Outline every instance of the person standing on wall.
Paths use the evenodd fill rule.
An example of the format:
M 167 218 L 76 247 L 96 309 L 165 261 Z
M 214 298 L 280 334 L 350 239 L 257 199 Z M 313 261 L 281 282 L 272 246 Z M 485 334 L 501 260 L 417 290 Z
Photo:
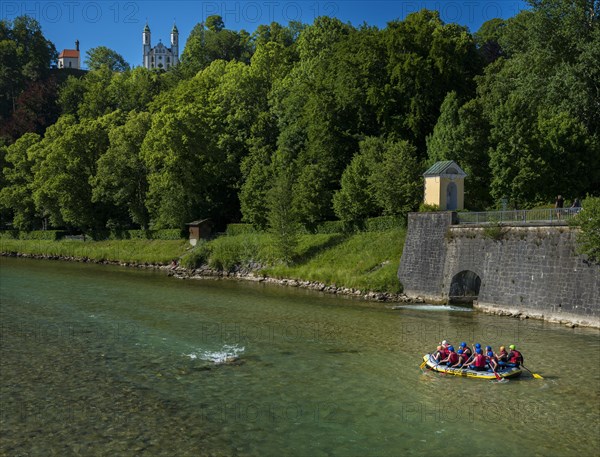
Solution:
M 564 200 L 562 196 L 560 195 L 558 195 L 555 202 L 555 206 L 557 217 L 560 221 L 561 217 L 561 211 L 564 205 Z

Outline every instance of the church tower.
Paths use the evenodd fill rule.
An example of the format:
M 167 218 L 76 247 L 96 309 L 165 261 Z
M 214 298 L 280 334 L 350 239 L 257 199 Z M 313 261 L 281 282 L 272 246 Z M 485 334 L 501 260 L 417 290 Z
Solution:
M 143 33 L 143 66 L 146 68 L 150 68 L 150 63 L 151 41 L 151 34 L 150 29 L 148 23 L 146 23 Z
M 179 51 L 178 53 L 179 45 L 179 33 L 177 27 L 174 22 L 173 27 L 171 33 L 171 51 L 173 59 L 173 65 L 177 65 L 179 61 Z

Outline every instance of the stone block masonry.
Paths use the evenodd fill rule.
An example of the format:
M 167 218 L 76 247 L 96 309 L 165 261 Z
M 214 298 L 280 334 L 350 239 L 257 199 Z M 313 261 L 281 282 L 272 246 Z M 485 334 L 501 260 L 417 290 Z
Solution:
M 501 232 L 490 236 L 489 230 L 484 227 L 452 225 L 452 213 L 415 213 L 409 215 L 408 232 L 398 274 L 408 296 L 414 297 L 419 296 L 435 303 L 443 303 L 448 301 L 453 282 L 465 271 L 474 272 L 481 280 L 479 295 L 473 306 L 488 312 L 544 319 L 555 322 L 600 327 L 600 265 L 590 262 L 575 253 L 577 228 L 562 226 L 538 227 L 526 226 L 503 226 Z

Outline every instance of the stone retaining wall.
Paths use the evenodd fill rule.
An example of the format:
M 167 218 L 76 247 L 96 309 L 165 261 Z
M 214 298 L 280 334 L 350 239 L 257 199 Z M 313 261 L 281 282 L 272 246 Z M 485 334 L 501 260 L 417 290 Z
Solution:
M 398 274 L 408 296 L 422 296 L 437 302 L 447 302 L 454 276 L 466 270 L 476 273 L 482 279 L 478 299 L 473 306 L 488 312 L 538 318 L 555 322 L 600 327 L 600 265 L 588 261 L 575 253 L 577 229 L 565 226 L 537 227 L 520 226 L 497 229 L 451 225 L 449 213 L 442 216 L 432 213 L 410 214 L 407 238 Z M 441 251 L 432 253 L 432 246 Z

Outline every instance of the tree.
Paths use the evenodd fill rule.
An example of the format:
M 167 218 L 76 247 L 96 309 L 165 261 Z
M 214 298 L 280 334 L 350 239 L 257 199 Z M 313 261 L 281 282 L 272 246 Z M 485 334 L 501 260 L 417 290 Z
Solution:
M 37 151 L 37 155 L 44 157 L 36 169 L 33 196 L 38 212 L 49 217 L 53 226 L 66 225 L 84 230 L 105 228 L 107 216 L 107 209 L 103 203 L 92 202 L 92 178 L 96 173 L 98 160 L 106 151 L 109 145 L 108 131 L 122 122 L 122 113 L 116 112 L 97 119 L 83 119 L 80 123 L 76 123 L 74 118 L 67 116 L 61 117 L 41 143 L 42 149 Z
M 356 155 L 342 176 L 342 187 L 333 198 L 337 216 L 343 221 L 353 225 L 360 225 L 364 219 L 370 216 L 382 213 L 388 215 L 404 215 L 418 207 L 422 192 L 421 175 L 422 167 L 416 156 L 416 148 L 406 141 L 398 141 L 386 140 L 380 137 L 369 137 L 360 143 L 360 153 Z
M 114 205 L 117 209 L 114 214 L 122 215 L 123 219 L 118 221 L 120 225 L 125 226 L 132 222 L 139 225 L 143 228 L 148 228 L 149 216 L 145 205 L 148 188 L 147 177 L 147 170 L 140 156 L 141 145 L 151 125 L 151 117 L 149 113 L 141 113 L 131 112 L 125 124 L 114 128 L 109 131 L 109 140 L 110 144 L 106 152 L 97 160 L 97 170 L 91 181 L 93 187 L 92 202 L 103 202 Z
M 103 46 L 98 46 L 87 51 L 85 62 L 89 70 L 98 70 L 105 66 L 112 71 L 122 72 L 130 69 L 130 65 L 125 60 L 122 56 L 115 51 Z
M 368 138 L 361 145 L 361 151 L 366 157 L 370 167 L 369 183 L 375 203 L 383 210 L 384 215 L 406 215 L 409 211 L 413 211 L 417 208 L 422 197 L 422 184 L 421 179 L 422 167 L 417 157 L 416 148 L 407 141 L 385 141 L 381 138 Z
M 333 203 L 336 216 L 348 226 L 360 226 L 365 219 L 373 215 L 377 214 L 377 207 L 372 194 L 369 188 L 369 178 L 370 172 L 366 158 L 363 154 L 357 154 L 344 171 L 341 180 L 341 188 L 334 194 Z
M 33 158 L 28 155 L 29 149 L 40 141 L 40 136 L 34 133 L 26 133 L 13 144 L 5 147 L 4 159 L 7 165 L 2 171 L 2 178 L 3 184 L 0 189 L 0 207 L 12 212 L 14 228 L 24 230 L 31 230 L 37 226 L 40 220 L 36 216 L 35 205 L 32 197 L 33 187 L 33 174 L 32 170 Z
M 207 17 L 205 24 L 208 30 L 217 33 L 223 30 L 225 26 L 224 22 L 221 16 L 217 15 L 212 15 Z
M 580 254 L 587 255 L 590 260 L 596 262 L 600 263 L 600 197 L 596 197 L 588 196 L 582 203 L 582 210 L 573 219 L 572 224 L 580 227 L 581 231 L 577 237 L 578 246 L 576 251 Z
M 289 170 L 284 168 L 279 173 L 275 179 L 274 184 L 268 194 L 269 214 L 269 231 L 273 237 L 276 256 L 281 259 L 286 263 L 290 263 L 293 259 L 294 254 L 298 243 L 298 237 L 299 225 L 295 214 L 292 207 L 292 177 Z
M 0 121 L 5 122 L 17 109 L 17 99 L 21 94 L 31 83 L 45 80 L 49 74 L 51 63 L 57 59 L 57 53 L 53 44 L 44 37 L 39 23 L 33 18 L 26 16 L 19 16 L 12 21 L 0 20 L 0 60 L 2 64 L 0 68 Z
M 472 210 L 477 209 L 482 210 L 488 207 L 491 202 L 489 187 L 491 177 L 489 165 L 489 147 L 490 127 L 483 113 L 480 100 L 473 99 L 462 105 L 456 92 L 452 91 L 446 97 L 441 108 L 440 116 L 432 134 L 427 137 L 428 159 L 428 166 L 438 161 L 454 160 L 464 169 L 468 176 L 465 192 L 465 206 Z

